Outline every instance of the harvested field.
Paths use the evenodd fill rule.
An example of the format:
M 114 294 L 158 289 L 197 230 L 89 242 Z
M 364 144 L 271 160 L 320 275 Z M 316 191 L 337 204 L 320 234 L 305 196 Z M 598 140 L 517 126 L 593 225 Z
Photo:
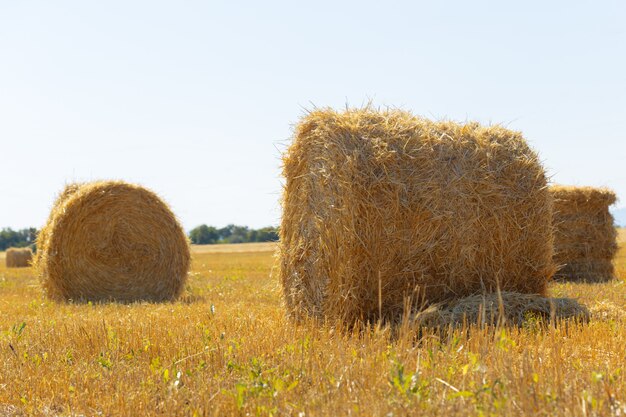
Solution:
M 39 415 L 77 416 L 82 415 L 148 416 L 165 415 L 342 415 L 365 416 L 404 415 L 419 411 L 421 415 L 444 416 L 491 415 L 514 416 L 543 415 L 557 416 L 622 415 L 626 412 L 626 375 L 623 371 L 626 322 L 626 271 L 622 272 L 619 280 L 604 284 L 558 283 L 549 286 L 550 297 L 571 297 L 588 306 L 592 314 L 589 323 L 561 323 L 539 328 L 533 319 L 519 327 L 487 328 L 476 326 L 442 332 L 425 330 L 420 335 L 408 327 L 395 334 L 385 327 L 361 331 L 338 332 L 336 327 L 305 321 L 297 325 L 287 319 L 276 279 L 269 276 L 275 259 L 272 252 L 243 252 L 239 245 L 230 245 L 231 253 L 195 253 L 187 293 L 179 302 L 160 304 L 57 304 L 46 299 L 31 268 L 7 269 L 0 263 L 0 404 L 14 416 Z M 616 259 L 626 262 L 626 248 L 622 248 Z
M 191 250 L 193 254 L 210 253 L 240 253 L 245 252 L 249 253 L 258 252 L 272 252 L 276 251 L 278 244 L 275 242 L 263 242 L 261 243 L 253 243 L 231 244 L 219 244 L 197 245 L 192 245 Z

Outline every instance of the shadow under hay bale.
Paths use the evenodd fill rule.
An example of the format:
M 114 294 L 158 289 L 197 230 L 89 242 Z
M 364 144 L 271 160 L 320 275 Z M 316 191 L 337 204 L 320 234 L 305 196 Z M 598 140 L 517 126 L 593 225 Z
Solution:
M 411 319 L 412 323 L 426 327 L 444 328 L 449 327 L 459 327 L 465 324 L 470 325 L 498 325 L 521 326 L 530 321 L 553 322 L 559 320 L 573 319 L 584 322 L 589 321 L 590 313 L 586 306 L 573 299 L 565 298 L 552 298 L 528 294 L 523 294 L 511 292 L 500 292 L 502 293 L 479 294 L 466 297 L 449 302 L 434 305 L 414 315 Z
M 71 184 L 62 192 L 55 202 L 47 223 L 38 236 L 37 245 L 39 249 L 34 263 L 46 293 L 51 299 L 81 301 L 166 301 L 178 298 L 184 288 L 190 264 L 190 253 L 189 244 L 183 230 L 169 207 L 152 192 L 139 186 L 118 181 L 103 181 L 84 184 Z
M 33 256 L 32 250 L 29 248 L 7 248 L 5 255 L 5 263 L 7 268 L 14 268 L 29 267 L 31 263 Z
M 614 193 L 607 189 L 600 189 L 589 187 L 554 186 L 550 188 L 554 198 L 555 262 L 560 268 L 555 275 L 555 279 L 565 281 L 606 282 L 614 279 L 614 272 L 613 259 L 617 251 L 617 232 L 614 226 L 613 218 L 609 211 L 609 206 L 615 203 L 616 197 Z
M 393 321 L 402 316 L 407 298 L 412 300 L 411 310 L 417 310 L 423 305 L 499 289 L 528 294 L 545 294 L 547 283 L 555 269 L 552 259 L 551 199 L 543 166 L 520 134 L 500 127 L 482 127 L 475 123 L 432 122 L 398 110 L 380 112 L 365 108 L 338 113 L 331 110 L 316 110 L 307 115 L 296 128 L 294 141 L 283 158 L 286 183 L 283 196 L 283 214 L 280 230 L 279 273 L 287 310 L 293 318 L 307 316 L 351 322 L 383 319 Z

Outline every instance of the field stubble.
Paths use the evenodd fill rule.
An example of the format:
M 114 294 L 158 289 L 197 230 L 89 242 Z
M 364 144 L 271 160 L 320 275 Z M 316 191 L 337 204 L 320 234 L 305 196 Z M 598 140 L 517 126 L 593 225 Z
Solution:
M 623 242 L 616 263 L 620 280 L 604 284 L 551 284 L 551 295 L 575 297 L 598 313 L 589 324 L 568 323 L 546 328 L 532 322 L 521 328 L 479 328 L 459 329 L 438 334 L 403 328 L 395 335 L 387 328 L 345 331 L 309 322 L 296 325 L 286 320 L 278 283 L 270 274 L 274 261 L 271 245 L 244 252 L 236 245 L 229 254 L 224 248 L 196 248 L 188 294 L 181 302 L 162 304 L 56 304 L 45 299 L 31 269 L 7 269 L 0 264 L 0 416 L 41 415 L 49 416 L 100 415 L 416 415 L 542 415 L 551 416 L 626 415 L 626 249 Z

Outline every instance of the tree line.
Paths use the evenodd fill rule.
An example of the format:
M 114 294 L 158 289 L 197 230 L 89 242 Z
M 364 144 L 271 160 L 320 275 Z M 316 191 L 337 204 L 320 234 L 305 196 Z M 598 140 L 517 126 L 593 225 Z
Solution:
M 222 228 L 217 228 L 212 226 L 202 225 L 192 229 L 189 233 L 189 238 L 193 244 L 237 243 L 258 242 L 269 242 L 278 240 L 278 227 L 266 227 L 258 229 L 252 229 L 246 226 L 240 226 L 232 224 Z M 0 252 L 12 247 L 23 247 L 30 246 L 34 247 L 38 232 L 37 228 L 29 228 L 18 230 L 14 230 L 10 228 L 3 228 L 0 232 Z
M 266 227 L 259 229 L 252 229 L 245 226 L 240 226 L 232 224 L 222 228 L 217 228 L 212 226 L 202 225 L 191 230 L 189 234 L 190 241 L 194 244 L 236 243 L 259 242 L 269 242 L 278 240 L 278 227 Z
M 3 228 L 0 232 L 0 251 L 3 251 L 11 247 L 24 247 L 34 245 L 38 232 L 36 228 L 29 228 L 18 230 L 14 230 L 10 228 Z

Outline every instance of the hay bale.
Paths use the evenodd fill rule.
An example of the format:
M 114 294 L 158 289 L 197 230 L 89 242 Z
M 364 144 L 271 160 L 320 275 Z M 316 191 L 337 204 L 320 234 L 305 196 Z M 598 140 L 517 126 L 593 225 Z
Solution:
M 615 193 L 607 189 L 587 187 L 551 186 L 550 190 L 554 198 L 555 262 L 560 268 L 556 274 L 555 279 L 566 281 L 604 282 L 612 280 L 614 276 L 613 259 L 617 251 L 617 232 L 614 225 L 613 218 L 609 211 L 609 206 L 615 203 L 616 199 Z
M 176 299 L 184 288 L 190 264 L 190 251 L 188 241 L 183 230 L 169 207 L 152 192 L 139 186 L 118 181 L 104 181 L 84 184 L 70 184 L 57 198 L 47 223 L 38 236 L 35 265 L 47 295 L 55 300 L 98 301 L 164 301 Z
M 32 250 L 29 248 L 8 248 L 5 255 L 5 262 L 7 268 L 15 268 L 26 267 L 30 266 L 33 256 Z
M 39 247 L 44 247 L 48 245 L 48 241 L 50 228 L 48 225 L 52 224 L 53 220 L 57 213 L 60 206 L 73 194 L 85 184 L 77 182 L 66 184 L 61 192 L 57 195 L 53 204 L 45 226 L 38 232 L 36 246 Z M 41 265 L 43 269 L 43 262 L 39 258 L 44 253 L 41 251 L 37 251 L 34 258 L 33 265 Z
M 500 127 L 482 127 L 475 123 L 431 122 L 397 110 L 379 112 L 366 108 L 338 113 L 331 110 L 317 110 L 307 115 L 296 128 L 294 141 L 283 158 L 286 182 L 283 198 L 283 215 L 280 230 L 280 278 L 288 312 L 294 317 L 338 318 L 351 322 L 381 318 L 395 319 L 402 316 L 407 298 L 412 309 L 454 298 L 500 289 L 528 294 L 544 294 L 548 280 L 554 272 L 552 257 L 551 200 L 544 171 L 537 157 L 520 134 Z
M 591 315 L 587 307 L 570 298 L 552 298 L 529 294 L 523 294 L 512 292 L 502 292 L 500 293 L 480 294 L 466 297 L 446 303 L 431 306 L 413 316 L 411 321 L 421 326 L 441 328 L 462 326 L 463 324 L 498 325 L 507 325 L 520 326 L 529 321 L 535 320 L 548 321 L 574 319 L 586 322 L 590 319 Z

